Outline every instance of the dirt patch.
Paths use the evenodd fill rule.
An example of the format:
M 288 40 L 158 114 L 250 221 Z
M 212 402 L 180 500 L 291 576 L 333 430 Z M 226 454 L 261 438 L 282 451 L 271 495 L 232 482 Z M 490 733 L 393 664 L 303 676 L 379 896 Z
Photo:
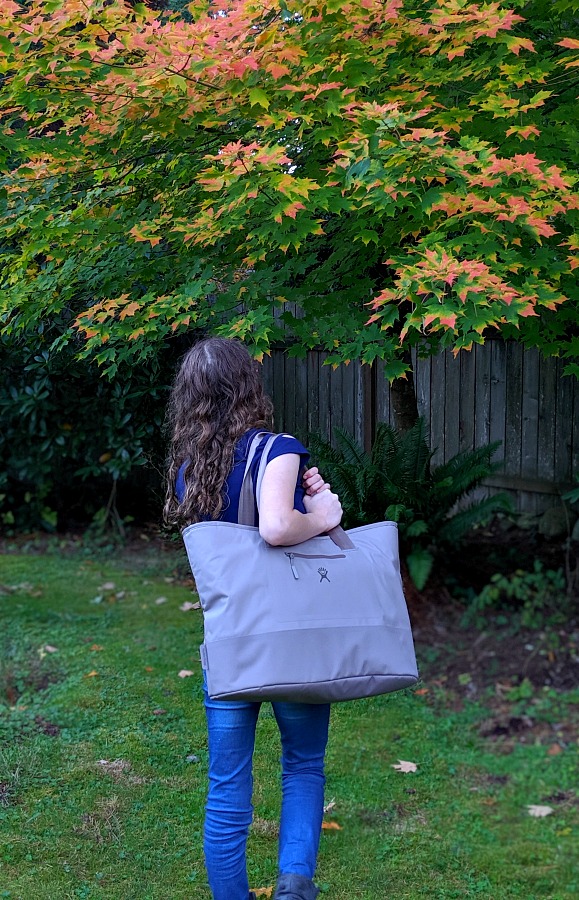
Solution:
M 73 829 L 75 833 L 97 844 L 120 841 L 123 831 L 120 817 L 121 811 L 121 804 L 117 795 L 98 800 L 94 810 L 82 814 L 80 824 Z
M 57 737 L 60 733 L 60 727 L 38 715 L 34 720 L 37 727 L 40 732 L 48 736 Z
M 547 539 L 537 533 L 514 527 L 505 528 L 505 523 L 498 519 L 490 527 L 473 533 L 457 552 L 446 559 L 424 591 L 418 592 L 408 578 L 404 578 L 405 590 L 422 671 L 431 679 L 441 679 L 444 686 L 470 699 L 496 683 L 505 683 L 510 687 L 526 681 L 535 687 L 545 686 L 560 690 L 572 689 L 579 684 L 579 598 L 555 597 L 555 613 L 564 607 L 565 615 L 553 615 L 553 610 L 546 611 L 544 627 L 533 628 L 521 626 L 522 605 L 517 608 L 517 600 L 479 615 L 479 625 L 467 624 L 465 614 L 469 606 L 469 598 L 479 594 L 495 574 L 510 576 L 519 569 L 530 573 L 538 560 L 545 571 L 574 567 L 576 559 L 569 560 L 564 539 Z

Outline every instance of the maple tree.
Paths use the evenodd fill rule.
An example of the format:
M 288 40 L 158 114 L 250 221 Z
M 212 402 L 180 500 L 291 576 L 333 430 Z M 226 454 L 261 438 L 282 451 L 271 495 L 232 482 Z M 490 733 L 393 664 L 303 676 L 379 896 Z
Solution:
M 579 265 L 577 174 L 579 132 L 571 111 L 578 92 L 577 1 L 355 0 L 223 0 L 172 4 L 98 0 L 0 0 L 2 251 L 0 329 L 12 335 L 60 315 L 68 323 L 53 340 L 54 350 L 73 340 L 113 376 L 121 363 L 153 357 L 167 336 L 197 327 L 241 336 L 260 354 L 276 339 L 293 340 L 293 354 L 318 345 L 330 351 L 329 361 L 384 359 L 391 380 L 405 374 L 412 345 L 426 353 L 483 343 L 491 328 L 569 357 L 569 371 L 579 372 L 575 270 Z

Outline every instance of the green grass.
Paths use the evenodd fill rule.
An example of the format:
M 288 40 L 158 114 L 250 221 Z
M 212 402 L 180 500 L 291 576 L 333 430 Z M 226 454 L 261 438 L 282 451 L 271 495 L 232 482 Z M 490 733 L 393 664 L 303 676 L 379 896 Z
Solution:
M 206 775 L 206 740 L 201 698 L 198 650 L 202 628 L 201 612 L 179 610 L 182 603 L 196 599 L 189 589 L 169 579 L 168 562 L 125 558 L 118 565 L 54 553 L 39 556 L 0 556 L 0 897 L 22 900 L 85 898 L 92 900 L 202 900 L 209 897 L 202 858 L 202 822 Z M 571 740 L 553 755 L 549 725 L 575 715 L 576 695 L 543 690 L 512 703 L 513 711 L 545 722 L 545 737 L 528 743 L 492 741 L 479 736 L 480 725 L 490 714 L 483 701 L 452 705 L 443 691 L 427 681 L 428 694 L 404 693 L 334 707 L 327 765 L 327 801 L 334 801 L 326 818 L 341 827 L 323 832 L 317 877 L 326 897 L 336 900 L 411 900 L 415 898 L 506 898 L 566 900 L 579 895 L 579 876 L 574 855 L 578 838 L 577 743 Z M 274 720 L 266 704 L 259 720 L 255 763 L 255 820 L 248 851 L 250 883 L 255 888 L 272 886 L 276 875 L 279 744 Z M 528 804 L 551 805 L 554 813 L 538 820 L 528 815 Z M 416 762 L 418 772 L 404 775 L 391 767 L 401 759 Z M 193 670 L 192 677 L 179 678 L 179 670 Z

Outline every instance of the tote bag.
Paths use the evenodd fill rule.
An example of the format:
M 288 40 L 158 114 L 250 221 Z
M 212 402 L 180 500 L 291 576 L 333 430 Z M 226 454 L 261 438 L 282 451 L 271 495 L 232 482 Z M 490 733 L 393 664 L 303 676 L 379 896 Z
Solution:
M 211 699 L 278 700 L 318 703 L 350 700 L 390 692 L 416 684 L 418 675 L 410 624 L 400 576 L 396 522 L 381 522 L 345 531 L 339 527 L 329 533 L 292 546 L 268 546 L 253 523 L 255 507 L 250 465 L 263 433 L 257 434 L 250 445 L 240 498 L 239 524 L 216 521 L 200 522 L 184 528 L 183 537 L 204 616 L 204 642 L 199 649 Z M 271 434 L 264 448 L 255 491 L 258 498 L 269 450 L 276 436 Z

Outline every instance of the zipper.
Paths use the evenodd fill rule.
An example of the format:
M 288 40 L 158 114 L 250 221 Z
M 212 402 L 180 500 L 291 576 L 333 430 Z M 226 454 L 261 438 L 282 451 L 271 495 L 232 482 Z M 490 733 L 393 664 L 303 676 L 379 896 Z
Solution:
M 294 563 L 294 558 L 311 559 L 330 559 L 345 558 L 346 554 L 342 553 L 336 554 L 309 554 L 290 552 L 285 551 L 285 555 L 288 557 L 293 576 L 295 580 L 299 580 L 299 576 Z

